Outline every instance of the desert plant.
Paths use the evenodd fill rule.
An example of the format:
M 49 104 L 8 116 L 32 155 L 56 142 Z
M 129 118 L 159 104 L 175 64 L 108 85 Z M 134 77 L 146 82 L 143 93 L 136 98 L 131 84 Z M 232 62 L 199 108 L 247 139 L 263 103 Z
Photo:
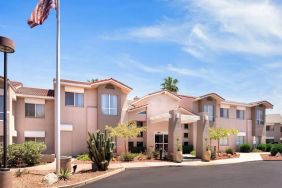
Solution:
M 263 151 L 256 148 L 255 148 L 251 151 L 255 153 L 257 152 L 261 152 Z
M 107 170 L 110 162 L 113 156 L 114 142 L 113 144 L 112 138 L 107 132 L 107 130 L 103 131 L 105 132 L 98 131 L 95 133 L 89 133 L 89 137 L 87 143 L 89 152 L 89 156 L 92 161 L 97 165 L 98 170 L 103 170 L 103 171 Z
M 241 144 L 240 147 L 240 152 L 244 152 L 247 153 L 251 152 L 251 145 L 249 144 Z
M 71 174 L 69 171 L 70 170 L 62 169 L 61 169 L 59 174 L 58 175 L 58 179 L 60 180 L 64 180 L 65 181 L 69 179 Z
M 135 157 L 136 157 L 140 154 L 136 153 L 130 153 L 126 152 L 128 153 L 122 153 L 120 156 L 120 160 L 123 161 L 127 161 L 125 162 L 132 161 L 133 161 Z
M 226 154 L 230 154 L 233 155 L 234 153 L 232 149 L 233 148 L 226 148 L 225 151 Z
M 182 148 L 183 154 L 190 154 L 193 150 L 193 145 L 185 145 L 187 146 L 183 145 Z
M 278 152 L 282 154 L 282 144 L 273 144 L 271 150 L 272 151 L 270 151 L 272 156 L 275 156 Z
M 152 152 L 154 158 L 156 159 L 160 157 L 160 151 L 156 150 Z
M 89 154 L 87 153 L 83 153 L 85 154 L 78 155 L 76 158 L 77 160 L 84 161 L 90 161 Z
M 111 136 L 116 137 L 122 138 L 124 139 L 124 143 L 125 153 L 127 152 L 127 142 L 129 138 L 137 138 L 139 134 L 147 129 L 144 127 L 138 127 L 136 123 L 136 122 L 131 121 L 133 122 L 131 122 L 124 124 L 119 124 L 115 127 L 106 126 L 106 130 L 108 130 L 110 132 Z

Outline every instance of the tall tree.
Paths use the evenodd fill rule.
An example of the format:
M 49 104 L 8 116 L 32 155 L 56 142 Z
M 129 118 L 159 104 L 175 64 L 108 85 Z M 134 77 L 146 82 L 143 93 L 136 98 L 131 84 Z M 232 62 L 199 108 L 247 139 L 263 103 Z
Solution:
M 87 80 L 87 82 L 92 82 L 92 83 L 97 81 L 100 80 L 96 78 L 92 78 L 92 79 Z
M 177 93 L 179 89 L 178 88 L 177 86 L 178 80 L 173 78 L 169 76 L 166 78 L 164 78 L 164 82 L 161 84 L 162 90 L 168 90 L 168 91 Z
M 126 124 L 119 124 L 115 127 L 106 126 L 106 130 L 108 130 L 110 132 L 111 136 L 120 138 L 124 139 L 125 154 L 126 152 L 127 154 L 127 142 L 129 138 L 134 138 L 138 137 L 138 136 L 141 132 L 146 131 L 146 128 L 144 127 L 138 127 L 136 123 L 134 122 L 130 122 Z

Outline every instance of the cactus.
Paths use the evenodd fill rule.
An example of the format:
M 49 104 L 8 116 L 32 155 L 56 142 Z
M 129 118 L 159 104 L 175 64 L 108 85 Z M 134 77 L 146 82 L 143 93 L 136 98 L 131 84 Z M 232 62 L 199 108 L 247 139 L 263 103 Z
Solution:
M 113 144 L 112 137 L 107 133 L 106 129 L 104 132 L 102 132 L 98 130 L 96 133 L 88 133 L 89 137 L 87 142 L 88 146 L 89 154 L 90 159 L 97 165 L 98 170 L 104 171 L 108 169 L 109 164 L 113 156 L 114 142 Z

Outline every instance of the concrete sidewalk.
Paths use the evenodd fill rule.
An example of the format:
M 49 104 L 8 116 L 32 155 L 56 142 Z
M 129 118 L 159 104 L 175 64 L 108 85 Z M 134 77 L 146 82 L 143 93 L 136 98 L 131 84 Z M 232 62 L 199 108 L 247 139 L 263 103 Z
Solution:
M 204 162 L 199 159 L 186 159 L 184 162 L 180 163 L 176 163 L 168 161 L 152 162 L 130 162 L 110 163 L 109 169 L 110 168 L 137 168 L 152 167 L 173 166 L 204 166 L 211 165 L 230 164 L 239 163 L 253 161 L 261 161 L 262 159 L 260 155 L 261 153 L 240 153 L 240 158 L 225 159 L 212 161 L 208 162 Z M 30 167 L 25 168 L 29 170 L 46 171 L 55 171 L 55 162 L 44 165 L 42 165 L 31 167 Z M 86 170 L 92 169 L 91 168 L 91 164 L 78 164 L 78 166 L 77 171 Z

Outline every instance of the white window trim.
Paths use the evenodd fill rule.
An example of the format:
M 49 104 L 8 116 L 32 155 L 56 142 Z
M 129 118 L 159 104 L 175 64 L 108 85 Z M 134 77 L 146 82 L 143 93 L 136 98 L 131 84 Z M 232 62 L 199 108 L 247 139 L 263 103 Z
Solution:
M 84 93 L 75 92 L 67 91 L 65 93 L 73 93 L 74 95 L 73 105 L 65 104 L 65 106 L 75 107 L 79 107 L 83 108 L 84 106 Z M 83 105 L 81 106 L 77 105 L 76 102 L 76 96 L 74 96 L 78 94 L 82 94 L 83 98 Z M 66 98 L 66 94 L 65 95 Z
M 27 104 L 33 104 L 34 106 L 35 113 L 34 116 L 26 116 L 26 113 L 25 116 L 27 118 L 45 118 L 45 104 L 41 104 L 29 103 L 24 103 Z M 43 105 L 44 115 L 42 116 L 37 116 L 37 105 Z
M 110 101 L 111 97 L 112 96 L 116 96 L 117 98 L 118 99 L 117 95 L 109 94 L 103 94 L 101 95 L 106 95 L 108 99 L 108 104 L 109 104 L 107 108 L 105 108 L 102 104 L 102 111 L 105 110 L 109 111 L 108 112 L 107 114 L 102 113 L 105 115 L 109 115 L 116 116 L 118 115 L 118 109 L 119 108 L 112 108 L 111 105 L 111 99 Z M 111 114 L 111 110 L 116 110 L 117 112 L 116 114 Z M 117 101 L 117 107 L 118 105 L 118 100 Z

